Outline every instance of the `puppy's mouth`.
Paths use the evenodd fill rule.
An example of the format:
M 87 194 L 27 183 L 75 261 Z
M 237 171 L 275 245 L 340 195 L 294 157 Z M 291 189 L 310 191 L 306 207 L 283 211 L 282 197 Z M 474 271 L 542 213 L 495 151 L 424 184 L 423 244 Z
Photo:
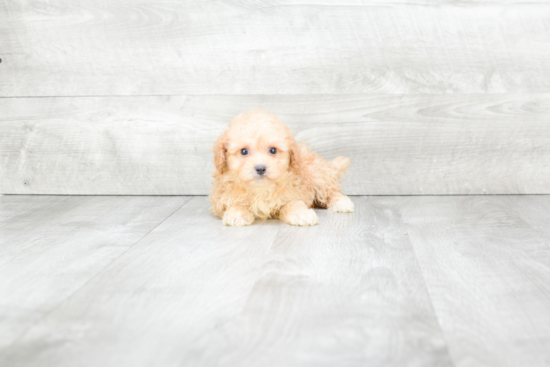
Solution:
M 260 173 L 262 174 L 256 173 L 254 174 L 254 178 L 257 179 L 264 179 L 268 178 L 269 174 L 269 172 L 264 172 L 266 173 Z
M 255 175 L 253 181 L 264 182 L 269 180 L 268 176 L 264 174 L 265 175 Z
M 249 183 L 253 186 L 265 186 L 269 185 L 271 180 L 270 179 L 266 173 L 263 174 L 254 174 L 253 178 Z

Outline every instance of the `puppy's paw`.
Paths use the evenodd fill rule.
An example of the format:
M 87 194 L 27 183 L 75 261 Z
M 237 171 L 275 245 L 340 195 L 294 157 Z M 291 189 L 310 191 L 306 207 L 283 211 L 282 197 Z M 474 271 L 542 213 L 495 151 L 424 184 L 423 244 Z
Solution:
M 241 209 L 230 208 L 223 214 L 223 224 L 227 226 L 231 226 L 236 227 L 251 225 L 254 221 L 254 215 L 249 211 Z
M 328 205 L 328 210 L 335 212 L 347 213 L 351 213 L 354 212 L 354 205 L 350 198 L 348 196 L 343 195 L 334 200 L 335 201 L 330 201 Z
M 318 217 L 313 209 L 306 209 L 304 210 L 298 210 L 287 214 L 284 219 L 285 222 L 291 225 L 300 226 L 313 226 L 318 224 Z

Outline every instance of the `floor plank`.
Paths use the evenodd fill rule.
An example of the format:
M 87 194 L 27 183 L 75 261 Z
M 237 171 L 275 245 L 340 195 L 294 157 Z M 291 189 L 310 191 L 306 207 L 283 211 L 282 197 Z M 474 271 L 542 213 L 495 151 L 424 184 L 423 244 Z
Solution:
M 21 366 L 74 366 L 76 360 L 79 366 L 180 366 L 191 358 L 199 358 L 201 354 L 209 352 L 194 344 L 197 339 L 217 329 L 240 313 L 261 270 L 274 238 L 280 227 L 279 223 L 274 221 L 259 222 L 255 226 L 243 228 L 226 227 L 208 212 L 208 198 L 198 197 L 193 199 L 111 265 L 36 326 L 0 358 L 0 365 Z
M 269 254 L 269 260 L 264 266 L 238 319 L 219 327 L 214 333 L 204 334 L 200 340 L 201 349 L 207 351 L 206 358 L 192 361 L 191 365 L 214 365 L 224 355 L 223 366 L 451 366 L 445 342 L 434 315 L 421 273 L 418 267 L 394 198 L 376 198 L 354 197 L 356 212 L 352 214 L 340 214 L 319 210 L 320 225 L 307 228 L 283 226 L 275 239 Z
M 438 319 L 449 345 L 449 349 L 456 366 L 548 366 L 550 362 L 550 283 L 550 237 L 526 222 L 518 213 L 523 211 L 519 206 L 532 207 L 532 201 L 538 201 L 540 197 L 514 197 L 513 201 L 507 196 L 456 196 L 452 197 L 398 197 L 405 223 L 428 287 Z M 550 215 L 539 207 L 536 211 L 549 221 Z M 549 198 L 543 198 L 547 206 Z
M 190 199 L 189 197 L 122 197 L 0 196 L 0 308 L 0 350 L 9 346 L 31 326 L 54 309 L 94 276 Z
M 401 220 L 392 199 L 355 198 L 358 211 L 353 214 L 335 214 L 320 210 L 320 225 L 312 228 L 291 227 L 274 220 L 259 222 L 250 227 L 230 228 L 222 226 L 221 221 L 208 213 L 208 203 L 205 197 L 196 197 L 149 234 L 30 331 L 0 358 L 0 363 L 15 367 L 52 365 L 59 366 L 182 366 L 327 366 L 342 365 L 449 366 L 450 361 Z
M 0 366 L 20 367 L 41 366 L 265 366 L 545 366 L 550 363 L 550 311 L 550 234 L 545 226 L 550 196 L 353 197 L 357 211 L 352 214 L 335 214 L 319 209 L 320 224 L 312 228 L 292 227 L 273 220 L 256 222 L 252 227 L 228 228 L 209 213 L 207 197 L 194 197 L 182 207 L 188 198 L 156 197 L 24 197 L 0 196 L 0 357 Z
M 42 210 L 47 207 L 64 200 L 67 200 L 65 196 L 33 195 L 27 195 L 24 199 L 19 195 L 0 195 L 0 229 L 3 229 L 7 227 L 12 223 L 19 221 L 30 213 Z
M 503 198 L 503 201 L 525 221 L 538 230 L 545 234 L 550 238 L 550 220 L 549 216 L 550 210 L 550 195 L 536 195 L 522 196 L 513 195 Z M 546 243 L 550 246 L 550 240 Z

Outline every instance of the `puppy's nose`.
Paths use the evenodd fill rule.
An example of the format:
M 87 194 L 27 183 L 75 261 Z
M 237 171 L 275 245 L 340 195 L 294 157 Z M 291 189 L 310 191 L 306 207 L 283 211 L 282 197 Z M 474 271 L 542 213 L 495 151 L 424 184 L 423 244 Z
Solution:
M 256 171 L 260 176 L 265 174 L 266 170 L 266 166 L 264 165 L 256 165 L 255 168 Z

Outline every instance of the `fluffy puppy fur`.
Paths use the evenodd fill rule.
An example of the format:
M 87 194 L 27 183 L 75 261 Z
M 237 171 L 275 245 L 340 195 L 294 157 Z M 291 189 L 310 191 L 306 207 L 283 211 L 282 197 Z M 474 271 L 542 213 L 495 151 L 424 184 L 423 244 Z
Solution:
M 210 197 L 213 213 L 222 218 L 224 225 L 233 226 L 251 225 L 255 219 L 277 218 L 291 225 L 308 226 L 318 224 L 318 218 L 312 207 L 326 208 L 335 212 L 354 212 L 354 206 L 351 200 L 341 192 L 338 178 L 342 177 L 350 163 L 349 158 L 338 157 L 328 163 L 316 153 L 311 151 L 304 143 L 298 144 L 287 127 L 276 117 L 264 111 L 257 110 L 236 116 L 229 127 L 215 143 L 213 150 L 215 161 L 213 192 Z

